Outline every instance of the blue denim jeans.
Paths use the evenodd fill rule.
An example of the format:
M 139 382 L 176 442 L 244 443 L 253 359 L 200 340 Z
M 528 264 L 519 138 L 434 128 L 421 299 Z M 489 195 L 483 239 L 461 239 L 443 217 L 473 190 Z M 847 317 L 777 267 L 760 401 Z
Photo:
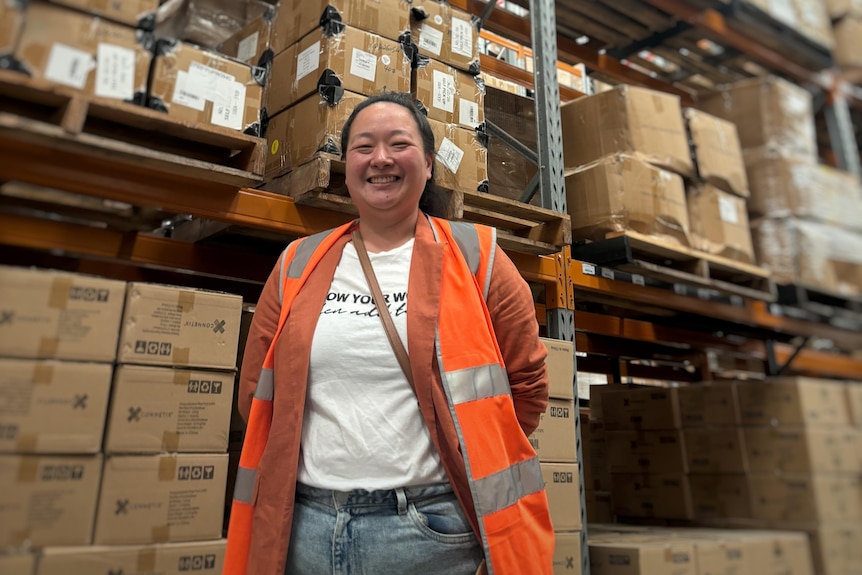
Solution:
M 376 491 L 355 490 L 348 492 L 325 490 L 297 484 L 296 501 L 285 575 L 473 575 L 483 557 L 482 549 L 449 484 L 443 484 Z

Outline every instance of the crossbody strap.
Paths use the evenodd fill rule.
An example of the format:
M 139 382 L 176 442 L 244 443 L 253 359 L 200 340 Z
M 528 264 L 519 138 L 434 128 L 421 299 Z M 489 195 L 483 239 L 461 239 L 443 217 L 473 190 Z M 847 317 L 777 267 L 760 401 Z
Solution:
M 375 275 L 361 235 L 358 229 L 352 232 L 352 239 L 368 284 L 371 290 L 373 299 L 384 327 L 388 339 L 403 372 L 415 393 L 416 389 L 414 383 L 408 354 L 400 337 L 397 332 Z

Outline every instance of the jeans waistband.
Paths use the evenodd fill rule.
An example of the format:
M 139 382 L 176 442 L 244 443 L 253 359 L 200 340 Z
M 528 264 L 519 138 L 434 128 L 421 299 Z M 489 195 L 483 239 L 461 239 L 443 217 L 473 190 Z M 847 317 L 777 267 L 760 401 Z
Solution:
M 391 506 L 400 507 L 404 500 L 411 501 L 416 501 L 453 493 L 452 486 L 448 483 L 442 483 L 383 490 L 374 490 L 370 491 L 361 489 L 346 491 L 339 491 L 314 487 L 300 483 L 296 483 L 296 492 L 298 496 L 339 507 L 350 506 Z

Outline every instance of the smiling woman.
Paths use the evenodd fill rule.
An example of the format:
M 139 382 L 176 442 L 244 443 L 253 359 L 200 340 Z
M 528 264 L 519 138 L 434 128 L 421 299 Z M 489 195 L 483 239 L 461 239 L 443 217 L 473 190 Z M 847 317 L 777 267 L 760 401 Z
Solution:
M 493 228 L 442 219 L 441 202 L 433 184 L 434 138 L 427 120 L 408 94 L 385 93 L 363 100 L 343 126 L 342 137 L 347 187 L 361 217 L 352 223 L 291 243 L 271 274 L 258 303 L 242 364 L 239 405 L 248 424 L 234 497 L 224 574 L 229 575 L 324 575 L 339 572 L 440 575 L 473 575 L 481 564 L 497 575 L 550 574 L 554 537 L 538 459 L 528 440 L 548 402 L 548 379 L 530 289 L 506 254 L 497 247 Z

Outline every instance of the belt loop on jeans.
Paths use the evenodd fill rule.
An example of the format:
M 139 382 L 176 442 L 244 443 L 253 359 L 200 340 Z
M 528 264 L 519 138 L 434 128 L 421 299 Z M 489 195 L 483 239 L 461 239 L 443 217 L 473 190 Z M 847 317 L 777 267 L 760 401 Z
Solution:
M 399 487 L 394 489 L 397 501 L 397 510 L 399 515 L 404 515 L 407 511 L 407 499 L 406 494 L 404 488 Z

